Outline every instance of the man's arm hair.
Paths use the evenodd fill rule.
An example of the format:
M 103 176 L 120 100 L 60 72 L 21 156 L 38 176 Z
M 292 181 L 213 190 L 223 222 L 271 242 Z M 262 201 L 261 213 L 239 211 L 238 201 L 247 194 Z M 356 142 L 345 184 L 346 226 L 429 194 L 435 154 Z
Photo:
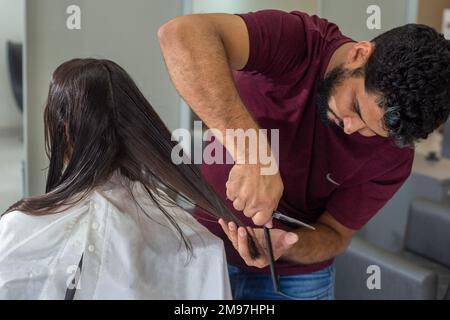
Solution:
M 244 67 L 249 57 L 249 37 L 246 25 L 241 17 L 230 14 L 197 14 L 178 17 L 164 24 L 158 31 L 158 35 L 163 55 L 171 78 L 177 90 L 192 109 L 206 124 L 210 128 L 219 129 L 225 136 L 225 130 L 237 128 L 248 129 L 260 129 L 248 112 L 238 93 L 232 77 L 232 69 L 238 70 Z M 234 151 L 230 150 L 234 159 L 235 157 Z
M 307 264 L 319 263 L 333 258 L 342 253 L 348 246 L 355 231 L 346 227 L 341 224 L 327 212 L 324 212 L 314 226 L 317 230 L 312 230 L 304 228 L 300 228 L 295 231 L 299 237 L 299 241 L 281 257 L 283 259 L 288 260 L 296 263 Z

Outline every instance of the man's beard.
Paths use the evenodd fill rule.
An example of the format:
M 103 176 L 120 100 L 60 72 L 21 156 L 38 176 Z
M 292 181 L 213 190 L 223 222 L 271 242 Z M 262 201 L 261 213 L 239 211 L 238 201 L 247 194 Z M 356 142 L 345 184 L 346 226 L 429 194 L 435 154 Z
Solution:
M 328 117 L 328 113 L 330 112 L 329 101 L 332 95 L 340 84 L 352 74 L 352 70 L 346 69 L 341 65 L 340 65 L 330 71 L 322 81 L 319 86 L 317 94 L 317 109 L 319 116 L 325 125 L 330 126 L 339 127 L 339 125 Z

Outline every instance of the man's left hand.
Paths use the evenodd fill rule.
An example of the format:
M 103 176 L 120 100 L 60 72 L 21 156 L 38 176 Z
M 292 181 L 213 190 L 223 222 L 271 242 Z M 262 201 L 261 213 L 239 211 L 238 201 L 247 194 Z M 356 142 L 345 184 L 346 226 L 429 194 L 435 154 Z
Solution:
M 233 222 L 226 223 L 223 219 L 219 219 L 219 223 L 234 247 L 239 253 L 248 266 L 253 266 L 259 268 L 263 268 L 269 265 L 267 254 L 267 250 L 264 235 L 264 230 L 261 228 L 241 227 L 237 228 L 237 225 Z M 274 258 L 276 260 L 277 260 L 298 241 L 298 235 L 294 233 L 279 229 L 270 229 Z M 247 237 L 251 234 L 255 242 L 257 249 L 261 254 L 258 259 L 252 259 L 249 252 Z

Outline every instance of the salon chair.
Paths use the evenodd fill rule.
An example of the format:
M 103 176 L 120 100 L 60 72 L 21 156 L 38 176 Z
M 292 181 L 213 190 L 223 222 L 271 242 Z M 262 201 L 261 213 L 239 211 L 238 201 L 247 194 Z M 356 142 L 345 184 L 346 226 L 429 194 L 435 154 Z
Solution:
M 403 257 L 380 248 L 370 243 L 359 236 L 355 236 L 346 252 L 336 258 L 336 273 L 335 296 L 337 300 L 379 300 L 390 299 L 425 300 L 436 299 L 437 280 L 437 274 L 432 270 L 414 263 Z M 372 265 L 377 265 L 380 269 L 381 288 L 370 290 L 367 285 L 367 279 L 372 275 L 367 273 L 368 267 Z
M 354 238 L 346 252 L 336 259 L 336 299 L 418 299 L 422 300 L 429 299 L 447 299 L 449 294 L 450 278 L 450 206 L 435 201 L 424 199 L 415 199 L 410 205 L 402 251 L 392 252 L 371 243 L 359 235 Z M 381 288 L 369 290 L 366 284 L 368 278 L 367 269 L 370 265 L 380 266 L 381 274 Z
M 410 260 L 426 268 L 433 270 L 438 275 L 437 299 L 444 299 L 450 285 L 450 206 L 445 204 L 425 199 L 416 199 L 411 204 L 408 220 L 405 241 L 405 248 L 403 255 Z

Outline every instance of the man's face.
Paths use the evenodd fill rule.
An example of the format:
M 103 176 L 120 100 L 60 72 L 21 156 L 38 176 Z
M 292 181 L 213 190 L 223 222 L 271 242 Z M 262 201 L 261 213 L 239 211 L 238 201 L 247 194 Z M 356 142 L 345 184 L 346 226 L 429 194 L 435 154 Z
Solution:
M 318 93 L 317 102 L 318 111 L 321 118 L 327 125 L 335 125 L 341 127 L 346 134 L 352 134 L 356 132 L 367 137 L 378 135 L 384 137 L 388 137 L 388 133 L 383 127 L 383 109 L 377 104 L 378 96 L 366 92 L 364 85 L 364 78 L 360 69 L 347 69 L 342 66 L 338 66 L 327 74 L 325 78 L 320 85 Z

